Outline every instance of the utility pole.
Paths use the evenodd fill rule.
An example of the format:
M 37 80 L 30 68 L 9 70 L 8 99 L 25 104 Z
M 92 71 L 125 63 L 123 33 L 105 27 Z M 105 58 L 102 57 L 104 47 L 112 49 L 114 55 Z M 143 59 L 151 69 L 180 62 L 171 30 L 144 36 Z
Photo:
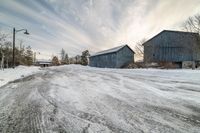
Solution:
M 14 27 L 13 30 L 13 57 L 12 61 L 13 65 L 12 63 L 14 69 L 15 67 L 15 33 L 16 31 Z
M 28 31 L 26 30 L 28 29 L 24 29 L 16 30 L 14 27 L 13 29 L 13 57 L 12 61 L 13 65 L 12 63 L 14 69 L 15 67 L 15 35 L 16 33 L 21 31 L 25 31 L 24 34 L 29 35 Z

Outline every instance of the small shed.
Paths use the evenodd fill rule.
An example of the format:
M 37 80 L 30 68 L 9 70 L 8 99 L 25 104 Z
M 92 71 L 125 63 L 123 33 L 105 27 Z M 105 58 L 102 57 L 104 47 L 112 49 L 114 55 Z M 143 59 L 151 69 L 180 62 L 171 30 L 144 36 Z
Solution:
M 47 67 L 51 66 L 52 65 L 52 61 L 50 60 L 37 60 L 35 63 L 36 66 Z
M 97 53 L 90 56 L 89 59 L 89 66 L 93 67 L 108 68 L 121 68 L 126 66 L 130 63 L 134 61 L 134 56 L 135 52 L 127 45 L 124 45 L 120 46 L 103 51 Z
M 200 61 L 200 41 L 199 34 L 197 33 L 188 32 L 176 31 L 164 30 L 143 44 L 144 46 L 144 61 L 147 63 L 157 62 L 158 63 L 171 63 L 176 65 L 179 67 L 185 67 L 185 64 L 194 64 L 199 61 Z

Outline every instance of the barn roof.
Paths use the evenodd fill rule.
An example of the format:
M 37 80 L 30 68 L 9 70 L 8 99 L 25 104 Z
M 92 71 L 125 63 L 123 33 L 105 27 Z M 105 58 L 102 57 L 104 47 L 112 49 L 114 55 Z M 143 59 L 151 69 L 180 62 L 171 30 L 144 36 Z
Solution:
M 175 32 L 173 33 L 186 34 L 194 34 L 195 36 L 199 36 L 199 34 L 194 32 L 190 32 L 180 31 L 166 30 L 164 30 L 162 31 L 150 39 L 144 43 L 142 44 L 145 45 L 146 44 L 158 36 L 164 33 Z
M 125 45 L 123 45 L 116 47 L 106 50 L 98 52 L 90 56 L 91 57 L 101 55 L 112 53 L 118 52 L 119 50 L 127 46 L 133 53 L 135 53 L 127 44 Z

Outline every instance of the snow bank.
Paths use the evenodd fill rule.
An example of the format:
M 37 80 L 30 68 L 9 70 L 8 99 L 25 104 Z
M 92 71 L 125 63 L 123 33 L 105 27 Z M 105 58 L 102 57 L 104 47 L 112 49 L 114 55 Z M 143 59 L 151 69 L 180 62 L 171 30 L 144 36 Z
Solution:
M 41 70 L 39 69 L 41 68 L 33 66 L 29 67 L 25 66 L 19 66 L 14 69 L 12 68 L 1 70 L 0 71 L 0 87 L 6 84 L 10 81 L 11 81 L 21 78 L 21 77 L 30 75 L 35 73 Z

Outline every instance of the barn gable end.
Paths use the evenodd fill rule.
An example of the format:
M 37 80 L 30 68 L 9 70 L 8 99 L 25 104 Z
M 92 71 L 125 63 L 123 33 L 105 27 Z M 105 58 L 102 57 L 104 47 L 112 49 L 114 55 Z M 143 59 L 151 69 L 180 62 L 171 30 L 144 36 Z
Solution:
M 90 66 L 94 67 L 109 68 L 120 68 L 124 66 L 134 60 L 134 51 L 127 45 L 123 45 L 114 48 L 99 52 L 89 57 L 90 60 L 89 65 Z
M 170 31 L 164 30 L 166 31 L 163 31 L 154 37 L 143 44 L 144 46 L 144 61 L 147 62 L 176 62 L 191 61 L 195 61 L 199 60 L 200 47 L 199 49 L 197 48 L 200 44 L 198 43 L 199 35 L 196 33 L 186 32 L 174 31 Z

